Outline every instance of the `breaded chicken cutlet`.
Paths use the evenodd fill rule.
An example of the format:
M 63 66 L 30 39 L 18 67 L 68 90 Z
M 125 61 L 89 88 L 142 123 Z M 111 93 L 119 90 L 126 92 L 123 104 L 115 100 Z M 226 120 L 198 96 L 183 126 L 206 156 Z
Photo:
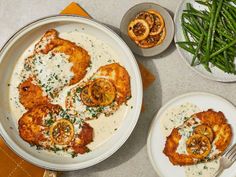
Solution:
M 116 112 L 120 105 L 127 102 L 130 99 L 131 95 L 130 77 L 126 69 L 118 63 L 113 63 L 99 67 L 97 71 L 86 81 L 79 84 L 75 87 L 71 89 L 66 99 L 66 108 L 76 114 L 83 115 L 82 119 L 86 120 L 88 119 L 90 120 L 98 117 L 102 112 L 105 116 L 109 116 Z M 93 111 L 89 111 L 90 106 Z M 86 105 L 87 109 L 84 107 Z
M 232 137 L 232 131 L 231 127 L 227 122 L 226 118 L 222 112 L 216 112 L 210 109 L 209 110 L 197 113 L 193 115 L 182 125 L 178 127 L 173 129 L 171 133 L 167 138 L 165 146 L 163 152 L 169 159 L 173 165 L 178 165 L 182 166 L 187 165 L 191 165 L 203 162 L 207 162 L 215 159 L 223 153 L 229 145 L 231 141 Z M 186 141 L 182 141 L 184 147 L 186 148 L 184 153 L 178 152 L 178 149 L 181 144 L 180 143 L 182 139 L 186 134 L 190 134 Z M 188 128 L 192 129 L 191 132 L 187 132 L 184 130 L 190 129 Z
M 58 32 L 54 29 L 52 29 L 47 31 L 41 39 L 35 46 L 35 53 L 39 53 L 46 54 L 50 52 L 50 51 L 54 53 L 63 53 L 67 55 L 69 55 L 69 59 L 68 59 L 72 64 L 71 70 L 74 74 L 69 83 L 69 85 L 72 85 L 78 82 L 85 76 L 87 67 L 90 65 L 90 57 L 87 51 L 81 47 L 78 46 L 74 43 L 68 40 L 67 40 L 60 38 Z
M 119 105 L 127 101 L 127 99 L 129 99 L 131 95 L 130 78 L 130 77 L 126 69 L 118 63 L 114 63 L 103 66 L 102 65 L 94 75 L 94 79 L 95 78 L 103 77 L 108 79 L 111 80 L 114 85 L 116 89 L 117 94 L 115 99 Z
M 74 126 L 66 117 L 63 117 L 64 113 L 61 107 L 62 106 L 49 104 L 42 105 L 38 105 L 24 113 L 18 122 L 18 126 L 20 137 L 27 142 L 32 145 L 36 145 L 45 149 L 53 149 L 57 145 L 61 145 L 66 149 L 70 148 L 75 154 L 82 154 L 87 152 L 90 150 L 85 146 L 93 141 L 93 128 L 89 124 L 85 123 L 81 123 L 79 130 L 75 131 Z
M 33 83 L 33 79 L 32 78 L 28 78 L 28 79 L 20 84 L 18 88 L 19 92 L 19 100 L 20 102 L 27 110 L 39 105 L 48 104 L 49 102 L 49 101 L 48 97 L 43 95 L 43 91 L 41 87 L 36 84 Z
M 28 57 L 25 61 L 24 67 L 26 74 L 27 72 L 26 79 L 18 86 L 20 100 L 21 104 L 27 109 L 29 109 L 37 105 L 48 103 L 52 98 L 57 97 L 60 91 L 66 86 L 75 84 L 81 80 L 86 75 L 87 69 L 90 64 L 90 56 L 86 50 L 78 46 L 74 43 L 64 39 L 60 38 L 57 31 L 53 29 L 47 31 L 37 44 L 36 44 L 32 55 Z M 55 62 L 61 62 L 56 65 Z M 48 59 L 48 62 L 44 61 Z

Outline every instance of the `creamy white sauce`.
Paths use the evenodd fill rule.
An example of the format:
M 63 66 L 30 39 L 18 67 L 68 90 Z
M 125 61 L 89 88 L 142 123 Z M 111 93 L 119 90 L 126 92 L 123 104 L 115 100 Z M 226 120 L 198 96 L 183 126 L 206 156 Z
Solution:
M 126 115 L 127 110 L 127 106 L 123 105 L 111 116 L 107 118 L 104 114 L 100 115 L 98 119 L 95 119 L 87 122 L 94 128 L 94 141 L 87 146 L 92 150 L 96 148 L 101 145 L 107 141 L 107 136 L 111 136 L 119 127 L 124 118 L 125 113 Z
M 186 142 L 190 136 L 191 136 L 194 129 L 194 128 L 200 124 L 200 120 L 198 118 L 192 117 L 191 119 L 187 119 L 184 125 L 180 127 L 179 134 L 180 132 L 181 138 L 179 142 L 179 145 L 176 152 L 177 152 L 181 154 L 188 154 L 186 150 Z M 187 126 L 187 121 L 190 124 L 188 125 Z
M 119 58 L 115 51 L 108 45 L 104 42 L 100 40 L 93 36 L 83 33 L 82 33 L 75 31 L 71 31 L 73 32 L 66 33 L 62 33 L 59 35 L 60 37 L 71 41 L 76 43 L 79 46 L 87 50 L 91 58 L 90 57 L 92 65 L 89 68 L 87 73 L 83 80 L 85 81 L 91 77 L 97 70 L 100 67 L 111 63 L 118 62 L 119 62 Z
M 204 163 L 200 163 L 198 164 L 185 167 L 185 171 L 186 177 L 213 177 L 214 173 L 216 172 L 219 167 L 219 159 L 215 160 L 212 160 L 214 161 Z
M 47 54 L 36 54 L 33 59 L 32 63 L 33 63 L 32 67 L 32 71 L 36 77 L 36 79 L 38 83 L 46 94 L 54 98 L 56 93 L 61 90 L 64 86 L 69 84 L 70 79 L 74 76 L 74 73 L 71 71 L 72 63 L 69 62 L 69 56 L 63 53 L 54 53 L 50 52 Z
M 166 111 L 160 121 L 161 121 L 161 130 L 164 136 L 166 137 L 171 133 L 172 129 L 179 126 L 183 124 L 183 122 L 187 120 L 193 114 L 202 111 L 195 105 L 190 103 L 186 103 L 179 106 L 172 108 L 171 109 Z
M 91 58 L 91 66 L 87 70 L 87 74 L 81 82 L 86 81 L 95 73 L 100 66 L 106 65 L 115 62 L 119 62 L 119 58 L 114 50 L 104 42 L 100 40 L 93 36 L 82 33 L 75 31 L 66 33 L 62 33 L 59 35 L 61 38 L 69 40 L 73 42 L 87 50 Z M 108 117 L 101 114 L 98 119 L 87 121 L 94 129 L 94 141 L 90 144 L 88 146 L 92 151 L 104 143 L 111 138 L 112 135 L 114 134 L 121 124 L 127 112 L 127 110 L 131 108 L 123 104 L 116 113 Z M 19 59 L 15 67 L 11 78 L 10 85 L 10 104 L 12 117 L 16 118 L 15 119 L 16 126 L 18 126 L 17 122 L 22 115 L 26 111 L 19 101 L 18 85 L 24 80 L 27 79 L 27 74 L 22 75 L 21 73 L 24 67 L 24 62 L 26 58 L 32 55 L 32 52 L 37 41 L 35 41 L 22 55 Z M 38 77 L 42 84 L 46 84 L 48 81 L 48 77 L 52 76 L 54 71 L 58 73 L 60 79 L 68 80 L 73 74 L 70 70 L 71 64 L 67 62 L 67 55 L 57 57 L 53 60 L 48 61 L 47 59 L 41 63 L 38 59 L 37 63 L 36 68 L 38 72 Z M 69 91 L 77 85 L 72 86 L 66 86 L 60 91 L 58 96 L 51 100 L 53 104 L 58 104 L 65 108 L 65 99 Z M 54 67 L 59 64 L 62 66 L 63 73 L 61 73 L 60 67 Z M 58 87 L 55 83 L 50 83 L 53 88 Z M 68 155 L 60 151 L 56 154 Z M 75 127 L 75 131 L 79 131 L 79 126 Z M 45 70 L 41 75 L 40 70 L 45 69 Z M 39 48 L 36 50 L 39 50 L 44 47 Z M 62 85 L 66 84 L 64 81 Z
M 160 120 L 161 124 L 161 130 L 164 137 L 166 137 L 171 133 L 172 129 L 180 126 L 181 125 L 190 118 L 190 116 L 198 112 L 203 111 L 195 105 L 188 102 L 170 109 L 166 111 Z M 218 159 L 210 162 L 195 164 L 197 165 L 192 165 L 183 167 L 185 171 L 185 176 L 188 177 L 210 177 L 216 172 L 219 167 L 219 161 Z M 194 126 L 184 127 L 184 130 L 179 130 L 180 135 L 181 133 L 181 138 L 179 142 L 179 145 L 177 149 L 177 152 L 181 154 L 187 154 L 186 149 L 186 142 L 188 138 L 191 134 L 193 130 L 193 128 L 197 126 L 199 122 L 198 118 L 193 120 L 197 122 Z M 214 145 L 213 146 L 211 152 L 209 156 L 210 157 L 214 155 L 216 153 Z

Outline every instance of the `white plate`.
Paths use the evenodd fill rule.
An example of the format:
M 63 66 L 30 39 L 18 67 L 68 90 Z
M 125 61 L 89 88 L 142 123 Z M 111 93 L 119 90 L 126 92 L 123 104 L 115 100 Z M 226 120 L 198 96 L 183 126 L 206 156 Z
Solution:
M 225 99 L 221 97 L 212 94 L 201 92 L 191 92 L 193 93 L 188 93 L 177 97 L 171 100 L 162 107 L 157 114 L 154 119 L 151 126 L 147 142 L 147 147 L 149 158 L 153 166 L 157 173 L 161 177 L 173 177 L 173 173 L 175 177 L 185 177 L 184 167 L 174 166 L 169 160 L 162 152 L 164 148 L 166 139 L 163 135 L 161 131 L 160 124 L 160 119 L 167 110 L 174 107 L 178 106 L 184 103 L 189 102 L 197 105 L 200 109 L 205 110 L 211 108 L 216 111 L 222 111 L 231 125 L 233 129 L 233 135 L 235 135 L 236 131 L 235 127 L 236 125 L 236 109 L 234 105 Z M 236 163 L 222 173 L 221 177 L 235 177 L 236 173 Z M 236 136 L 233 136 L 232 143 L 236 143 Z
M 127 140 L 136 124 L 140 113 L 142 101 L 142 84 L 139 69 L 136 61 L 131 51 L 118 35 L 108 28 L 93 20 L 88 19 L 76 16 L 60 16 L 58 15 L 44 18 L 31 23 L 24 27 L 14 34 L 4 46 L 0 52 L 0 79 L 1 83 L 0 88 L 0 132 L 5 141 L 16 153 L 28 161 L 41 167 L 56 170 L 73 170 L 80 169 L 91 166 L 107 158 L 120 148 L 125 141 Z M 18 130 L 17 121 L 13 119 L 10 113 L 9 102 L 9 89 L 8 84 L 12 74 L 15 64 L 21 55 L 31 44 L 42 36 L 47 30 L 53 28 L 60 32 L 67 32 L 77 30 L 93 36 L 103 41 L 116 51 L 119 60 L 129 72 L 131 79 L 131 84 L 132 98 L 129 103 L 134 106 L 133 109 L 129 109 L 119 128 L 110 139 L 93 151 L 77 157 L 76 158 L 66 157 L 46 153 L 42 151 L 37 151 L 19 137 Z
M 176 44 L 177 49 L 179 53 L 189 67 L 202 76 L 208 79 L 223 82 L 232 82 L 236 81 L 236 75 L 225 73 L 221 70 L 216 67 L 211 68 L 212 72 L 212 73 L 209 72 L 205 70 L 205 68 L 201 65 L 195 66 L 197 67 L 192 67 L 191 64 L 192 59 L 193 55 L 181 48 Z M 185 11 L 186 7 L 186 3 L 190 3 L 192 4 L 194 8 L 201 10 L 205 8 L 201 5 L 200 5 L 193 0 L 184 0 L 182 1 L 181 1 L 177 9 L 176 10 L 174 19 L 175 25 L 175 36 L 174 38 L 175 42 L 181 41 L 185 41 L 184 36 L 182 30 L 181 21 L 181 17 L 184 9 Z

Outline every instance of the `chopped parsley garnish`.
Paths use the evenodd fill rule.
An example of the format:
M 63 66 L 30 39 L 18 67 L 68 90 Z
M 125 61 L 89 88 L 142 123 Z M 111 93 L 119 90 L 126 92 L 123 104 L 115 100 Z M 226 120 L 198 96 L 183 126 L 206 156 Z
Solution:
M 44 148 L 42 146 L 38 145 L 36 145 L 36 149 L 38 150 L 42 150 Z
M 74 158 L 78 156 L 78 154 L 74 152 L 71 153 L 72 158 Z
M 55 154 L 57 151 L 61 151 L 59 150 L 61 149 L 55 146 L 52 148 L 51 149 Z
M 80 88 L 79 86 L 76 90 L 77 93 L 80 93 L 82 90 L 81 86 Z
M 51 118 L 47 120 L 45 120 L 45 124 L 48 126 L 52 125 L 54 122 L 55 121 Z

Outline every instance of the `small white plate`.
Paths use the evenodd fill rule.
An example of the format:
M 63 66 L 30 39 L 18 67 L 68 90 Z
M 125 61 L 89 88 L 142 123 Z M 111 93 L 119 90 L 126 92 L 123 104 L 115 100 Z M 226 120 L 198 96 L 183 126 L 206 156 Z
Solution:
M 162 152 L 164 148 L 166 139 L 161 132 L 160 121 L 161 118 L 166 111 L 174 107 L 178 106 L 187 102 L 194 104 L 204 111 L 211 108 L 216 111 L 222 111 L 227 119 L 229 124 L 231 124 L 233 131 L 233 136 L 236 132 L 235 125 L 236 127 L 236 107 L 231 103 L 225 99 L 221 97 L 212 94 L 201 92 L 192 92 L 177 97 L 171 100 L 162 107 L 157 114 L 154 119 L 151 126 L 147 142 L 147 147 L 149 158 L 155 170 L 160 177 L 173 177 L 173 173 L 175 177 L 185 177 L 184 167 L 176 166 L 172 165 L 168 158 Z M 221 177 L 235 177 L 236 173 L 236 163 L 222 173 Z M 233 137 L 232 144 L 236 142 L 236 136 Z
M 121 35 L 124 40 L 134 53 L 141 56 L 149 57 L 157 55 L 166 50 L 171 43 L 173 39 L 174 33 L 174 24 L 172 18 L 166 9 L 155 3 L 142 3 L 136 5 L 129 9 L 123 17 L 120 26 Z M 165 22 L 166 32 L 166 36 L 164 40 L 160 45 L 150 48 L 145 49 L 138 46 L 135 42 L 131 40 L 127 33 L 128 25 L 135 17 L 138 13 L 142 11 L 149 10 L 149 9 L 153 9 L 160 13 L 162 16 Z
M 197 67 L 192 67 L 191 64 L 192 59 L 193 55 L 181 48 L 176 44 L 177 49 L 179 53 L 189 67 L 202 76 L 208 79 L 223 82 L 235 82 L 236 80 L 236 75 L 226 73 L 216 67 L 212 67 L 211 69 L 212 73 L 209 72 L 205 70 L 205 68 L 201 65 L 195 66 Z M 185 41 L 184 36 L 182 30 L 181 21 L 181 17 L 184 9 L 185 10 L 186 9 L 186 5 L 187 3 L 191 3 L 195 9 L 203 10 L 205 8 L 201 5 L 200 5 L 193 0 L 184 0 L 182 1 L 181 1 L 177 9 L 176 10 L 174 19 L 175 25 L 175 39 L 174 37 L 175 42 L 181 41 Z

